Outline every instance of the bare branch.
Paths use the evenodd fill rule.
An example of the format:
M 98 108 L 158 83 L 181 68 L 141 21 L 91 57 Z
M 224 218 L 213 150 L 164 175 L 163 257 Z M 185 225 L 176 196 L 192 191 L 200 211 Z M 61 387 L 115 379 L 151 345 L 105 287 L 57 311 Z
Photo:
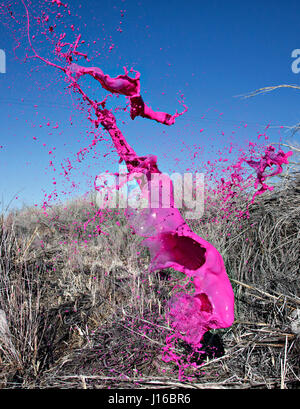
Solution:
M 260 88 L 254 91 L 249 94 L 244 94 L 236 96 L 239 97 L 243 97 L 244 99 L 256 96 L 260 94 L 262 94 L 273 91 L 280 88 L 288 88 L 299 89 L 300 91 L 300 86 L 298 85 L 280 84 L 282 85 L 272 86 Z

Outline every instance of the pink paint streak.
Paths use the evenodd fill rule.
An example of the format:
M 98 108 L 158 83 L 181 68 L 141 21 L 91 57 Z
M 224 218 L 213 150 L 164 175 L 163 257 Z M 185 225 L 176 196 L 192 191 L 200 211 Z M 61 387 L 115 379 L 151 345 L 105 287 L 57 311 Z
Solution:
M 140 73 L 136 71 L 135 78 L 128 77 L 128 70 L 124 67 L 125 74 L 119 75 L 115 78 L 112 78 L 104 73 L 99 67 L 83 67 L 76 64 L 71 64 L 69 68 L 69 73 L 75 73 L 76 80 L 83 75 L 89 74 L 98 81 L 104 89 L 114 94 L 118 94 L 125 95 L 130 100 L 130 113 L 131 119 L 135 119 L 138 116 L 154 120 L 165 125 L 171 125 L 175 123 L 175 119 L 183 114 L 187 111 L 187 107 L 185 105 L 185 110 L 181 113 L 177 112 L 173 115 L 163 112 L 155 111 L 146 105 L 140 93 Z

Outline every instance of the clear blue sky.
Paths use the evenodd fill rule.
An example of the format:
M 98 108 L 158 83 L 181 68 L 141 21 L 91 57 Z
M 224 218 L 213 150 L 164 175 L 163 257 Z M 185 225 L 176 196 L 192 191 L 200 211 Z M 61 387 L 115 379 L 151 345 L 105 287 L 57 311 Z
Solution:
M 296 124 L 300 118 L 300 91 L 286 89 L 245 100 L 234 97 L 261 87 L 280 84 L 299 84 L 300 74 L 294 74 L 291 69 L 293 49 L 300 48 L 300 4 L 298 0 L 276 1 L 213 1 L 191 0 L 184 2 L 175 0 L 71 1 L 72 15 L 57 24 L 56 32 L 63 32 L 67 25 L 67 38 L 72 41 L 79 31 L 86 43 L 83 47 L 92 59 L 91 65 L 97 65 L 112 77 L 123 72 L 122 66 L 132 67 L 141 72 L 142 93 L 146 102 L 153 108 L 171 113 L 183 109 L 178 101 L 183 93 L 189 111 L 170 128 L 141 118 L 132 121 L 125 114 L 118 114 L 120 127 L 136 151 L 141 154 L 157 153 L 160 168 L 165 171 L 184 171 L 191 168 L 201 171 L 202 162 L 213 158 L 230 142 L 243 149 L 249 140 L 256 142 L 258 136 L 270 122 L 272 126 Z M 98 143 L 95 155 L 92 150 L 81 163 L 76 162 L 76 152 L 91 143 L 93 137 L 88 133 L 92 128 L 85 115 L 74 108 L 72 99 L 59 72 L 34 60 L 23 62 L 28 43 L 25 34 L 25 14 L 21 2 L 13 9 L 19 24 L 0 15 L 0 49 L 5 49 L 7 60 L 7 74 L 0 74 L 0 116 L 1 120 L 0 143 L 0 193 L 5 202 L 18 195 L 12 206 L 40 203 L 45 193 L 49 194 L 55 186 L 61 199 L 69 195 L 77 195 L 91 189 L 93 177 L 106 170 L 118 170 L 116 153 L 103 156 L 112 150 L 109 142 Z M 37 35 L 34 43 L 40 54 L 50 56 L 51 45 Z M 71 171 L 69 182 L 58 174 L 63 171 L 60 165 L 67 157 L 76 168 Z M 271 128 L 267 131 L 271 141 L 288 138 L 288 134 L 277 128 Z M 104 91 L 91 81 L 85 80 L 93 96 L 105 96 Z M 29 10 L 32 17 L 38 12 L 43 4 L 52 2 L 34 1 L 35 7 Z M 125 99 L 121 98 L 108 101 L 108 106 L 125 105 Z M 194 165 L 191 158 L 196 146 L 200 153 Z M 15 38 L 21 38 L 20 46 L 14 52 Z M 37 26 L 33 20 L 31 35 L 37 34 Z M 53 161 L 56 172 L 49 165 L 49 160 Z M 69 27 L 75 24 L 75 34 Z M 77 188 L 71 187 L 74 180 Z M 123 18 L 120 10 L 125 10 Z

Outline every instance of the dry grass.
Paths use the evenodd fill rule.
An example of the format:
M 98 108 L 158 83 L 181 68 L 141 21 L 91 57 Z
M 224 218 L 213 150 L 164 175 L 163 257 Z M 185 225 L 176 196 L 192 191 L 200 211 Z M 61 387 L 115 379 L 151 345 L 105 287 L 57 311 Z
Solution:
M 216 331 L 222 338 L 226 353 L 219 357 L 208 356 L 202 363 L 200 370 L 188 369 L 186 375 L 191 378 L 179 379 L 176 364 L 162 362 L 161 351 L 165 344 L 165 337 L 171 332 L 164 311 L 172 290 L 173 280 L 169 271 L 153 274 L 148 274 L 149 254 L 139 244 L 141 239 L 131 233 L 123 216 L 109 213 L 102 214 L 100 235 L 96 227 L 99 223 L 99 217 L 85 224 L 96 212 L 93 206 L 83 199 L 49 209 L 47 216 L 38 210 L 29 208 L 18 212 L 12 212 L 1 219 L 0 242 L 0 380 L 1 388 L 105 388 L 109 386 L 121 388 L 292 388 L 299 387 L 299 318 L 296 313 L 300 309 L 299 286 L 299 204 L 300 182 L 294 177 L 287 183 L 281 183 L 275 192 L 258 198 L 250 208 L 250 218 L 238 222 L 228 219 L 216 224 L 209 221 L 193 222 L 195 231 L 214 244 L 222 254 L 235 292 L 236 304 L 236 321 L 230 329 Z M 178 351 L 187 356 L 188 348 L 182 344 L 177 344 Z M 209 209 L 214 212 L 218 213 L 218 209 Z

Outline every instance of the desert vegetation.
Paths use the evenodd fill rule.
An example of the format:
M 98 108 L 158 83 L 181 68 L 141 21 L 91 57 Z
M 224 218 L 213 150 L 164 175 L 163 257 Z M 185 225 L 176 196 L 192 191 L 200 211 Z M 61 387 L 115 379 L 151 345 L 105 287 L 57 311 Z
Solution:
M 165 345 L 165 339 L 172 331 L 165 314 L 175 284 L 184 278 L 170 269 L 150 274 L 148 270 L 149 258 L 148 250 L 140 246 L 141 238 L 134 234 L 121 212 L 110 209 L 100 211 L 91 199 L 75 199 L 64 204 L 54 205 L 45 212 L 36 207 L 4 212 L 1 217 L 0 239 L 0 383 L 2 388 L 104 388 L 108 387 L 129 388 L 294 388 L 299 387 L 299 368 L 300 300 L 299 296 L 300 212 L 300 183 L 299 172 L 290 172 L 279 179 L 274 190 L 258 197 L 249 208 L 250 216 L 237 222 L 227 217 L 215 223 L 215 216 L 219 214 L 218 203 L 206 209 L 202 219 L 189 221 L 195 232 L 212 243 L 222 254 L 235 294 L 235 321 L 231 328 L 211 332 L 206 338 L 206 354 L 192 357 L 199 369 L 190 366 L 180 378 L 177 363 L 163 361 L 161 352 Z M 189 345 L 178 342 L 176 347 L 183 360 L 190 355 Z

